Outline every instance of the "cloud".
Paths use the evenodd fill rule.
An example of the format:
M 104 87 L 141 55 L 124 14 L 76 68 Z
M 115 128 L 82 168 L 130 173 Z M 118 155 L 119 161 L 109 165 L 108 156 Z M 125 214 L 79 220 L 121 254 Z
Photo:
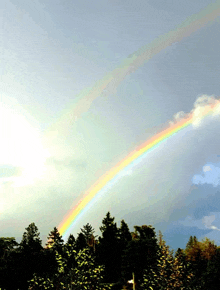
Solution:
M 206 228 L 220 231 L 220 228 L 219 230 L 216 226 L 212 225 L 212 223 L 215 219 L 216 218 L 215 215 L 209 215 L 211 216 L 206 216 L 202 219 L 203 223 L 204 224 Z
M 211 95 L 211 96 L 203 94 L 204 95 L 199 96 L 194 103 L 193 109 L 189 112 L 191 113 L 186 113 L 182 111 L 178 112 L 173 116 L 173 120 L 169 122 L 171 126 L 172 125 L 177 122 L 181 120 L 190 117 L 191 115 L 193 120 L 192 123 L 193 127 L 196 128 L 200 127 L 203 123 L 204 118 L 204 114 L 208 114 L 212 117 L 219 117 L 220 115 L 220 100 L 215 98 L 215 96 Z
M 210 166 L 204 166 L 203 169 L 204 172 L 211 171 L 212 170 Z
M 204 216 L 203 217 L 199 219 L 195 219 L 195 217 L 191 215 L 189 215 L 182 220 L 177 221 L 176 223 L 179 224 L 183 225 L 187 227 L 196 227 L 199 229 L 204 230 L 204 225 L 206 229 L 215 230 L 216 230 L 220 231 L 220 229 L 216 226 L 212 224 L 216 219 L 217 217 L 219 221 L 220 213 L 220 212 L 213 212 L 215 213 L 210 213 L 210 215 Z
M 216 166 L 213 164 L 208 164 L 204 166 L 203 167 L 203 173 L 201 174 L 197 174 L 193 176 L 192 180 L 193 184 L 210 184 L 216 187 L 219 185 L 220 185 L 220 167 Z
M 119 182 L 98 201 L 78 223 L 83 223 L 88 217 L 92 224 L 97 224 L 97 214 L 102 218 L 112 204 L 113 216 L 116 212 L 118 219 L 123 218 L 127 219 L 131 225 L 149 222 L 153 224 L 162 220 L 168 220 L 174 210 L 178 205 L 182 206 L 185 197 L 189 195 L 192 176 L 197 173 L 198 168 L 203 168 L 200 179 L 203 183 L 208 174 L 213 177 L 218 171 L 218 164 L 204 163 L 208 153 L 218 150 L 219 140 L 217 127 L 209 133 L 202 129 L 196 131 L 189 129 L 188 135 L 179 135 L 169 140 L 147 157 L 139 167 L 128 167 L 118 175 Z M 2 185 L 0 197 L 0 220 L 6 221 L 18 215 L 24 226 L 28 225 L 30 216 L 42 229 L 42 233 L 48 233 L 49 228 L 59 224 L 63 217 L 73 206 L 79 196 L 84 194 L 87 189 L 98 180 L 103 173 L 103 161 L 99 156 L 101 151 L 97 150 L 98 154 L 92 149 L 88 140 L 91 136 L 79 134 L 77 130 L 82 127 L 73 127 L 73 134 L 66 139 L 61 136 L 43 145 L 49 152 L 44 164 L 44 172 L 34 184 L 13 188 L 9 183 Z M 210 215 L 210 211 L 217 212 L 218 208 L 208 208 L 197 220 L 195 216 L 190 220 L 186 220 L 186 228 L 193 224 L 202 234 L 213 231 L 219 234 L 214 225 L 210 224 L 208 229 L 204 224 L 202 218 Z M 212 98 L 202 96 L 197 99 L 194 108 L 206 107 L 216 101 Z M 175 123 L 189 115 L 181 111 L 174 115 Z M 198 207 L 198 200 L 202 196 L 197 194 L 194 197 L 196 209 Z M 210 176 L 208 184 L 215 184 L 215 179 L 211 182 Z M 46 225 L 44 220 L 48 218 L 52 219 Z M 115 202 L 117 197 L 120 201 L 119 206 Z M 12 174 L 12 169 L 8 169 L 7 174 Z M 177 214 L 171 218 L 177 220 Z M 215 139 L 210 142 L 210 136 Z M 217 201 L 211 204 L 217 206 Z M 111 169 L 106 165 L 105 170 Z M 190 214 L 186 211 L 183 216 Z M 216 156 L 220 151 L 216 151 Z M 201 142 L 196 141 L 200 138 Z

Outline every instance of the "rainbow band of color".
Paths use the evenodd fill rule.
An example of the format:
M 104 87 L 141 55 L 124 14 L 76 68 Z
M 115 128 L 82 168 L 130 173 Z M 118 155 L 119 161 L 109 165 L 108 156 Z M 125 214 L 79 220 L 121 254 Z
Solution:
M 147 152 L 148 152 L 160 145 L 164 141 L 177 133 L 187 127 L 191 125 L 195 119 L 191 113 L 187 118 L 182 120 L 152 137 L 151 139 L 144 143 L 138 148 L 132 152 L 98 180 L 89 190 L 87 190 L 84 196 L 78 204 L 71 210 L 70 214 L 65 217 L 63 222 L 59 226 L 58 228 L 61 235 L 65 235 L 69 229 L 71 229 L 74 223 L 77 216 L 84 210 L 86 206 L 88 206 L 91 201 L 100 191 L 102 189 L 111 181 L 116 177 L 118 173 L 125 169 L 127 166 L 131 165 L 133 161 L 142 156 Z M 200 116 L 200 120 L 212 114 L 213 111 L 218 105 L 219 107 L 220 101 L 215 104 L 207 107 L 203 112 L 202 116 Z
M 64 136 L 68 134 L 69 128 L 73 121 L 87 111 L 94 100 L 99 97 L 105 88 L 113 81 L 117 87 L 124 78 L 162 50 L 176 42 L 181 40 L 218 17 L 220 13 L 220 2 L 219 0 L 214 3 L 212 3 L 202 11 L 192 16 L 182 23 L 177 29 L 166 34 L 153 41 L 151 44 L 143 47 L 126 59 L 120 66 L 98 82 L 96 84 L 93 88 L 82 92 L 78 97 L 78 103 L 73 105 L 67 106 L 69 107 L 60 118 L 45 134 L 45 136 L 50 135 L 50 132 L 54 132 L 55 136 L 60 135 Z M 63 235 L 67 234 L 68 229 L 72 228 L 74 222 L 76 218 L 95 196 L 103 188 L 111 181 L 124 169 L 139 157 L 160 145 L 161 142 L 169 138 L 181 130 L 189 126 L 193 121 L 193 116 L 181 121 L 158 134 L 145 143 L 138 149 L 131 153 L 97 181 L 85 194 L 81 201 L 71 210 L 70 214 L 65 217 L 63 221 L 58 227 L 59 231 Z M 204 112 L 203 117 L 212 113 L 212 109 Z
M 100 191 L 102 189 L 111 181 L 116 178 L 117 174 L 123 170 L 128 166 L 132 164 L 133 161 L 142 156 L 147 152 L 151 151 L 163 142 L 185 128 L 191 125 L 194 120 L 193 114 L 187 116 L 187 118 L 182 120 L 168 128 L 157 134 L 143 144 L 138 148 L 132 152 L 98 180 L 89 190 L 87 190 L 84 196 L 81 200 L 71 211 L 64 219 L 64 221 L 60 224 L 58 228 L 61 235 L 65 235 L 69 229 L 71 229 L 77 216 L 84 210 L 86 206 L 88 206 L 91 201 Z M 207 107 L 204 111 L 202 116 L 199 117 L 202 119 L 209 115 L 211 115 L 216 105 L 219 105 L 219 101 L 217 104 Z

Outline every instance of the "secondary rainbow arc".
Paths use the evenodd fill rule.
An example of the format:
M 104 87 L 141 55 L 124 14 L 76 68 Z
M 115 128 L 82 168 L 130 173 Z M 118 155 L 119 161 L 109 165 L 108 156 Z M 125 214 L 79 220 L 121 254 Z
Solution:
M 117 81 L 117 85 L 130 73 L 135 70 L 162 50 L 176 42 L 181 40 L 216 18 L 220 15 L 220 2 L 219 0 L 207 6 L 207 8 L 190 17 L 180 25 L 177 29 L 159 37 L 150 44 L 143 47 L 129 57 L 116 69 L 105 76 L 102 80 L 98 81 L 92 89 L 82 92 L 78 98 L 78 103 L 71 106 L 49 130 L 57 132 L 56 134 L 64 134 L 61 132 L 68 132 L 68 127 L 72 122 L 74 116 L 78 117 L 88 110 L 91 104 L 112 81 Z M 133 151 L 126 157 L 101 177 L 100 177 L 96 183 L 87 190 L 82 198 L 65 217 L 58 227 L 61 234 L 64 236 L 73 225 L 77 217 L 90 203 L 93 198 L 111 181 L 116 178 L 118 173 L 124 169 L 146 153 L 160 145 L 165 140 L 192 124 L 194 120 L 193 115 L 189 114 L 187 118 L 179 121 L 175 124 L 157 134 Z M 203 112 L 202 118 L 212 113 L 214 106 L 213 106 Z

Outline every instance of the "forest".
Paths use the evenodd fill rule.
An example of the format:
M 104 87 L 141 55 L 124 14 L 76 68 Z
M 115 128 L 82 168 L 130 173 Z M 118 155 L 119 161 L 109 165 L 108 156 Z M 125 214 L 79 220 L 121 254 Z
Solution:
M 35 223 L 31 223 L 25 230 L 20 243 L 13 237 L 0 237 L 0 290 L 68 289 L 76 290 L 87 289 L 111 289 L 115 290 L 128 289 L 165 290 L 178 289 L 195 290 L 199 289 L 206 290 L 220 290 L 220 248 L 207 238 L 201 241 L 197 240 L 196 236 L 190 236 L 189 240 L 184 249 L 179 248 L 175 253 L 166 243 L 160 230 L 157 235 L 152 225 L 134 226 L 134 231 L 130 232 L 129 227 L 123 219 L 118 228 L 114 217 L 108 212 L 102 221 L 100 228 L 101 236 L 96 236 L 93 227 L 88 223 L 81 228 L 76 238 L 71 233 L 65 243 L 56 226 L 49 234 L 47 244 L 43 247 L 39 232 Z

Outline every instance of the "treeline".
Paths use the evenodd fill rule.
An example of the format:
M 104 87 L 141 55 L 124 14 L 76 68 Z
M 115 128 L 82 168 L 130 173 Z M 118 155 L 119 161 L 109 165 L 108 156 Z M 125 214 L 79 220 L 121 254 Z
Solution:
M 135 289 L 164 290 L 173 289 L 198 290 L 220 290 L 220 248 L 207 238 L 200 243 L 195 236 L 190 238 L 185 249 L 179 249 L 174 253 L 164 241 L 161 231 L 157 236 L 153 227 L 145 225 L 134 227 L 134 232 L 130 232 L 128 226 L 123 219 L 119 228 L 108 211 L 102 222 L 100 229 L 102 236 L 95 236 L 93 227 L 88 223 L 83 227 L 76 238 L 71 233 L 65 244 L 56 227 L 49 233 L 48 240 L 44 248 L 37 227 L 34 222 L 29 225 L 23 235 L 21 242 L 17 243 L 14 237 L 0 237 L 0 288 L 8 290 L 59 289 L 132 289 L 132 285 L 127 282 L 134 278 L 135 284 Z

